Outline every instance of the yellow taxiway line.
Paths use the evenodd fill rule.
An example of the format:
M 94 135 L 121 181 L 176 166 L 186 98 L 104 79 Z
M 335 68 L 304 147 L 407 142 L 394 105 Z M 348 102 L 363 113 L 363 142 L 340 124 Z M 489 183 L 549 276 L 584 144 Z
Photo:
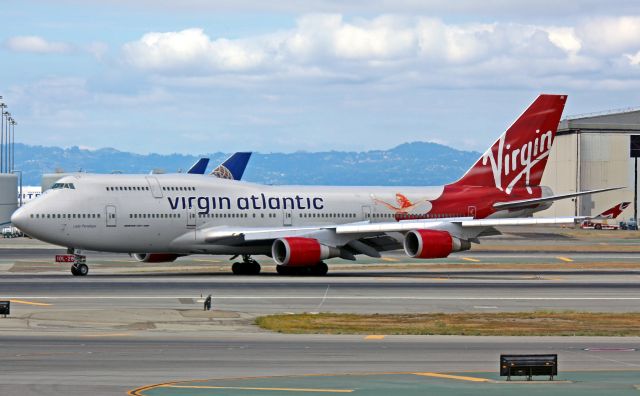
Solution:
M 381 260 L 389 262 L 398 262 L 399 260 L 399 259 L 388 257 L 382 257 Z
M 491 380 L 484 378 L 473 377 L 453 375 L 429 372 L 424 373 L 413 373 L 414 375 L 431 377 L 447 379 L 467 381 L 476 382 L 488 382 Z
M 29 305 L 38 306 L 50 306 L 54 304 L 47 303 L 33 302 L 24 300 L 14 299 L 10 299 L 11 304 L 12 303 Z
M 368 335 L 363 338 L 366 340 L 383 340 L 385 337 L 385 335 Z
M 197 389 L 217 389 L 240 390 L 270 391 L 291 392 L 310 392 L 333 393 L 351 393 L 355 390 L 349 389 L 327 389 L 305 388 L 278 388 L 256 387 L 241 387 L 219 386 L 193 385 L 162 385 L 162 387 L 169 388 Z
M 468 257 L 463 257 L 462 260 L 473 262 L 480 262 L 480 260 L 478 259 L 476 259 Z
M 565 262 L 573 262 L 574 260 L 570 258 L 561 256 L 557 256 L 559 257 L 555 257 L 558 259 Z

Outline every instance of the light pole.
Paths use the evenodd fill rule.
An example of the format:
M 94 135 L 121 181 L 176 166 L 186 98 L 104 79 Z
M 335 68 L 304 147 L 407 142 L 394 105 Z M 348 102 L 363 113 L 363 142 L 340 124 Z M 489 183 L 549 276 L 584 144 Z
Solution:
M 4 117 L 5 113 L 4 109 L 8 106 L 6 104 L 2 103 L 0 103 L 0 173 L 3 173 L 4 167 Z
M 11 162 L 11 138 L 10 140 L 11 134 L 11 126 L 13 119 L 12 117 L 8 117 L 7 122 L 7 135 L 6 139 L 7 145 L 6 144 L 7 150 L 7 159 L 6 172 L 9 173 L 11 172 L 10 164 Z
M 4 150 L 5 148 L 4 159 L 4 171 L 7 172 L 8 170 L 8 153 L 9 141 L 8 137 L 9 125 L 11 117 L 11 115 L 9 112 L 5 112 L 6 119 L 5 120 L 5 131 L 3 132 L 5 135 L 5 143 Z
M 12 118 L 12 122 L 11 145 L 11 172 L 13 172 L 15 167 L 15 125 L 17 125 L 17 123 L 14 118 L 13 120 Z

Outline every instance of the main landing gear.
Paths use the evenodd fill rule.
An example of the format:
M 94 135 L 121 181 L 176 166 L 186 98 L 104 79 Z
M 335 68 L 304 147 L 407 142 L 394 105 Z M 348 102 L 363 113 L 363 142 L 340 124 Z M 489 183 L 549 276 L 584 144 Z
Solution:
M 276 270 L 279 275 L 298 275 L 321 276 L 325 276 L 328 272 L 328 268 L 327 264 L 323 262 L 319 262 L 318 264 L 311 266 L 293 266 L 277 265 Z
M 242 255 L 242 262 L 235 262 L 232 266 L 232 270 L 234 275 L 257 275 L 261 272 L 261 267 L 259 263 L 255 260 L 250 257 L 250 255 Z

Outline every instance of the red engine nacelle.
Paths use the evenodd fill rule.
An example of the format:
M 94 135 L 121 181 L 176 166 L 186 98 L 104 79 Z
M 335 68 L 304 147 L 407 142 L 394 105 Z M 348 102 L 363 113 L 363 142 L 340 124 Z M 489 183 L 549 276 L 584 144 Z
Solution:
M 175 261 L 179 257 L 182 255 L 163 253 L 136 253 L 132 255 L 135 259 L 141 262 L 150 262 L 154 263 L 163 262 L 171 262 Z
M 404 240 L 404 249 L 407 255 L 413 258 L 433 259 L 434 258 L 445 258 L 451 253 L 457 251 L 461 251 L 470 249 L 470 242 L 453 237 L 447 231 L 429 230 L 414 230 L 407 233 Z
M 339 249 L 320 244 L 316 239 L 300 237 L 287 237 L 274 240 L 272 247 L 272 256 L 274 260 L 278 265 L 291 266 L 297 266 L 301 267 L 317 265 L 321 260 L 334 257 L 338 257 L 340 253 Z

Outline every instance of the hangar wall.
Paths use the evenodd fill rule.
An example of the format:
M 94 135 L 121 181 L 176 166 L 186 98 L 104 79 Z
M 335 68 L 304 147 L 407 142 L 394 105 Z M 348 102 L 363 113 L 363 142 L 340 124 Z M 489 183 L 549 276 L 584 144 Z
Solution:
M 539 213 L 537 216 L 566 216 L 595 215 L 623 201 L 633 202 L 621 215 L 620 220 L 627 220 L 633 217 L 634 159 L 629 157 L 630 135 L 640 135 L 640 111 L 620 112 L 566 119 L 561 121 L 555 143 L 550 154 L 549 160 L 542 179 L 542 184 L 550 187 L 557 194 L 618 186 L 628 187 L 625 189 L 555 202 L 550 209 Z
M 0 175 L 0 228 L 9 225 L 11 216 L 17 208 L 18 175 L 14 174 L 2 173 Z

